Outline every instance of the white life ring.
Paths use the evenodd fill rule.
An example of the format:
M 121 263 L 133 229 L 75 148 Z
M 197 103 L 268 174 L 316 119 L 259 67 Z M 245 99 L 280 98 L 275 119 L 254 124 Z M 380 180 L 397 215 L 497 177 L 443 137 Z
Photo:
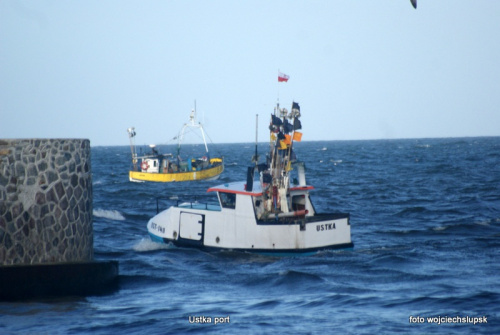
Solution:
M 147 170 L 149 167 L 148 163 L 145 161 L 144 160 L 141 164 L 141 169 L 143 170 Z

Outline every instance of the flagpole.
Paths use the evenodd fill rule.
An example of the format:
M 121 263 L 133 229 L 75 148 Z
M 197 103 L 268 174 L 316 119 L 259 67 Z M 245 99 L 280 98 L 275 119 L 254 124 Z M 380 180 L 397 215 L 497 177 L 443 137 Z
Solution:
M 277 101 L 279 105 L 279 90 L 280 82 L 278 78 L 277 89 Z M 280 72 L 279 68 L 278 71 L 278 77 L 279 79 Z

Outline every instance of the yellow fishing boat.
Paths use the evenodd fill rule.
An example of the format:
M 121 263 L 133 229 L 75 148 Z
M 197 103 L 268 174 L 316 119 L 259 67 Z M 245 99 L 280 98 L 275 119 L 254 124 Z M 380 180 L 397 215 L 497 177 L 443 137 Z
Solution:
M 151 153 L 141 156 L 137 155 L 135 143 L 135 128 L 133 127 L 127 129 L 129 135 L 132 157 L 132 168 L 129 172 L 129 180 L 135 182 L 180 182 L 202 180 L 216 180 L 224 170 L 224 163 L 223 156 L 214 157 L 210 157 L 206 140 L 205 132 L 201 123 L 196 123 L 196 113 L 194 109 L 191 113 L 189 122 L 185 124 L 177 137 L 178 141 L 177 152 L 176 158 L 171 154 L 162 154 L 158 152 L 155 145 L 150 145 Z M 205 147 L 205 152 L 203 156 L 199 158 L 190 158 L 182 160 L 180 154 L 181 145 L 185 134 L 188 129 L 198 129 L 202 136 Z

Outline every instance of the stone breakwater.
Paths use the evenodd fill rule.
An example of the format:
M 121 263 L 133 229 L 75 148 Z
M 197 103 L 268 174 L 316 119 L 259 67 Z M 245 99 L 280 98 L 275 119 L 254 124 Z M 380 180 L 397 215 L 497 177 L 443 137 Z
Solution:
M 81 139 L 0 139 L 0 265 L 21 265 L 69 262 L 84 262 L 93 260 L 92 186 L 90 159 L 90 140 Z

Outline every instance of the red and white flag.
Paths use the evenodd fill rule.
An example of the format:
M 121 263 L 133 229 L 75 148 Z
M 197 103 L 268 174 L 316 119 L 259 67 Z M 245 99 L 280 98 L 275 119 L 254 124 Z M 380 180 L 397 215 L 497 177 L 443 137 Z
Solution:
M 279 72 L 278 73 L 278 82 L 287 82 L 289 80 L 289 76 L 283 73 Z

